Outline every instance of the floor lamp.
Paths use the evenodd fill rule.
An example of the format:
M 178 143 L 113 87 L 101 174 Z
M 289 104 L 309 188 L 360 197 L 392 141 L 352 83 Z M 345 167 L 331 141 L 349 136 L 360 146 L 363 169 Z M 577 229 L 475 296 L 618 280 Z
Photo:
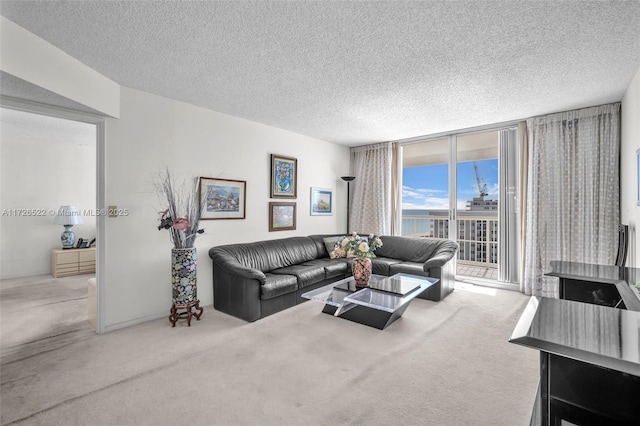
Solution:
M 347 182 L 347 234 L 349 234 L 350 230 L 349 217 L 350 217 L 349 213 L 350 205 L 349 199 L 350 195 L 350 182 L 354 180 L 356 176 L 342 176 L 341 178 L 342 180 Z

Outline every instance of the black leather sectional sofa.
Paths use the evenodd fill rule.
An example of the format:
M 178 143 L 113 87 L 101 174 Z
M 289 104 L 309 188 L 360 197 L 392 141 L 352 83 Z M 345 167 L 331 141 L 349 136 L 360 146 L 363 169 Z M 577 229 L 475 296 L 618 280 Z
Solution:
M 323 239 L 337 235 L 312 235 L 246 243 L 224 245 L 211 248 L 208 253 L 213 263 L 213 278 L 214 308 L 247 321 L 254 321 L 307 300 L 300 297 L 303 293 L 339 280 L 351 275 L 351 258 L 330 258 Z M 377 257 L 372 259 L 374 274 L 389 276 L 398 273 L 405 273 L 440 278 L 439 282 L 417 297 L 438 301 L 447 296 L 453 289 L 454 280 L 451 260 L 455 255 L 459 245 L 452 241 L 428 238 L 415 238 L 392 236 L 380 236 L 383 244 L 376 252 Z

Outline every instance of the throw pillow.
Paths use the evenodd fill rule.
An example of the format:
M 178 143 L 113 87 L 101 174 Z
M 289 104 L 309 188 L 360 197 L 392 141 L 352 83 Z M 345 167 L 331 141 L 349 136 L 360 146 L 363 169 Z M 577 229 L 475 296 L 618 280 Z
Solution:
M 323 238 L 323 241 L 331 259 L 334 259 L 344 257 L 348 257 L 345 249 L 341 247 L 341 242 L 344 238 L 344 236 L 338 236 L 336 237 L 329 237 Z

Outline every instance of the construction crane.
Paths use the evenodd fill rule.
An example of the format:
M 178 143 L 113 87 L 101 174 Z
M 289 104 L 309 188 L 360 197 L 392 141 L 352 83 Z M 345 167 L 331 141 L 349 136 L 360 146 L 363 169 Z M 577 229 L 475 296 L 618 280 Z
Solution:
M 487 191 L 487 187 L 486 183 L 482 184 L 477 164 L 474 161 L 474 167 L 478 188 L 479 194 L 481 199 L 485 199 L 483 198 L 488 195 Z

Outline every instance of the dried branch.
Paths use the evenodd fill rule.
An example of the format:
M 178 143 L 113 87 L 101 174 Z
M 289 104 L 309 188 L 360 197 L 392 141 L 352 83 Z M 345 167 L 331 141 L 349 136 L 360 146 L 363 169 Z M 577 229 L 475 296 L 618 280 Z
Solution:
M 203 205 L 199 196 L 199 183 L 196 177 L 192 183 L 184 182 L 180 185 L 175 185 L 171 177 L 168 168 L 160 178 L 157 184 L 159 194 L 167 201 L 167 209 L 162 213 L 159 229 L 168 229 L 170 234 L 170 238 L 175 248 L 193 248 L 197 234 L 202 231 L 198 228 L 201 217 Z

